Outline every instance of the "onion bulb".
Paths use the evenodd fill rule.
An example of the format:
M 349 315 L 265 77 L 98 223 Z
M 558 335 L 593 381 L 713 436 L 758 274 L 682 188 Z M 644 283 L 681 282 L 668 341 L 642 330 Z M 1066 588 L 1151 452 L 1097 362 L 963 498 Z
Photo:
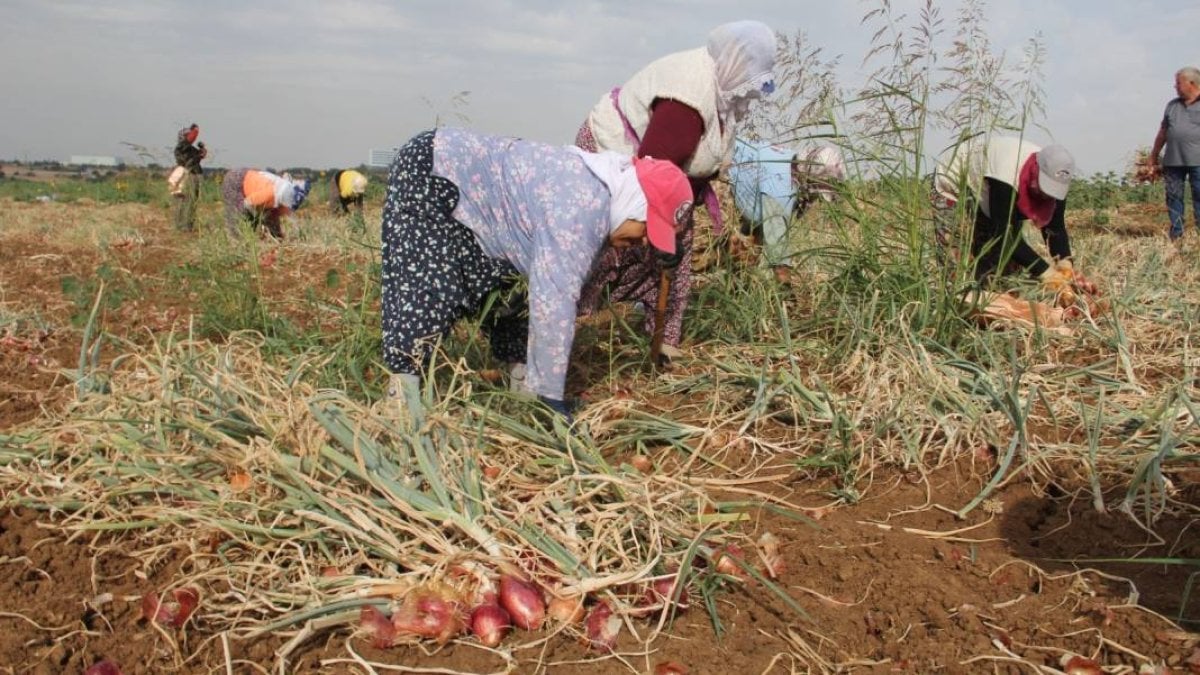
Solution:
M 1061 657 L 1060 662 L 1066 675 L 1102 675 L 1103 672 L 1100 665 L 1096 661 L 1081 656 L 1065 654 Z
M 142 597 L 142 616 L 146 619 L 177 628 L 181 628 L 195 611 L 199 602 L 199 592 L 190 588 L 172 590 L 172 600 L 161 600 L 157 592 L 152 592 Z
M 359 626 L 370 636 L 372 645 L 380 649 L 391 647 L 394 643 L 396 632 L 393 622 L 375 606 L 368 605 L 363 607 L 360 613 Z
M 786 564 L 781 552 L 779 540 L 769 532 L 765 532 L 758 540 L 759 556 L 764 564 L 766 575 L 771 579 L 778 579 L 786 569 Z
M 500 578 L 499 597 L 500 605 L 509 613 L 515 625 L 525 630 L 538 630 L 544 621 L 546 612 L 546 606 L 540 591 L 533 585 L 515 576 L 506 574 Z
M 121 675 L 121 672 L 117 665 L 108 660 L 102 660 L 90 666 L 85 670 L 84 675 Z
M 588 645 L 595 650 L 605 652 L 613 651 L 622 623 L 620 618 L 614 615 L 612 610 L 608 603 L 602 601 L 593 607 L 587 616 L 584 623 L 585 633 Z
M 417 589 L 409 593 L 400 607 L 392 617 L 392 622 L 397 633 L 415 635 L 421 637 L 434 639 L 442 644 L 463 631 L 464 623 L 461 614 L 461 606 L 456 595 L 452 590 L 438 586 L 430 586 Z
M 671 605 L 678 581 L 677 574 L 654 579 L 646 590 L 644 597 L 644 604 L 654 609 L 664 609 Z M 689 606 L 689 596 L 686 586 L 679 588 L 679 596 L 675 599 L 674 610 L 679 611 L 686 610 Z
M 497 604 L 483 604 L 473 610 L 470 619 L 470 626 L 472 634 L 476 636 L 482 644 L 488 647 L 494 647 L 498 646 L 510 629 L 512 624 L 509 613 Z
M 650 458 L 643 454 L 635 454 L 629 460 L 631 465 L 638 471 L 643 474 L 648 474 L 653 472 L 654 467 Z
M 744 554 L 741 548 L 735 544 L 730 544 L 721 548 L 714 554 L 713 561 L 717 572 L 740 579 L 745 579 L 745 573 L 741 563 L 744 559 Z
M 585 615 L 582 596 L 572 596 L 570 597 L 551 597 L 547 607 L 547 613 L 553 621 L 559 624 L 574 624 L 581 621 Z
M 654 675 L 687 675 L 688 671 L 686 667 L 676 662 L 671 662 L 670 661 L 660 663 L 655 666 Z

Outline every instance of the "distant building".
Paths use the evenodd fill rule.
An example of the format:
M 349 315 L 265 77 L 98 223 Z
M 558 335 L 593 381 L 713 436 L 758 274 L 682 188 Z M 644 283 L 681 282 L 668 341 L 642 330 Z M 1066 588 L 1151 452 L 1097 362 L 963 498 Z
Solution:
M 367 165 L 374 168 L 386 168 L 390 166 L 398 151 L 396 148 L 386 150 L 380 149 L 370 149 Z
M 119 158 L 112 156 L 71 155 L 67 163 L 68 165 L 77 166 L 116 167 L 124 165 L 124 161 Z

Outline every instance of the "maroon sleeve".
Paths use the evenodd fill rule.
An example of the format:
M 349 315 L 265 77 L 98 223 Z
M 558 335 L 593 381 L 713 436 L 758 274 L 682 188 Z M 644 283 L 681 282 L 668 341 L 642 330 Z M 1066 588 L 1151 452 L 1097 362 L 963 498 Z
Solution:
M 637 152 L 639 157 L 651 156 L 655 158 L 668 160 L 681 167 L 687 162 L 694 153 L 704 133 L 704 122 L 698 111 L 687 105 L 672 99 L 656 99 L 651 108 L 651 116 Z
M 661 159 L 666 159 L 681 167 L 692 157 L 704 133 L 704 122 L 698 111 L 688 105 L 672 99 L 656 99 L 651 108 L 651 117 L 638 150 L 638 157 L 650 156 Z M 698 203 L 713 176 L 699 177 L 688 176 L 695 197 Z

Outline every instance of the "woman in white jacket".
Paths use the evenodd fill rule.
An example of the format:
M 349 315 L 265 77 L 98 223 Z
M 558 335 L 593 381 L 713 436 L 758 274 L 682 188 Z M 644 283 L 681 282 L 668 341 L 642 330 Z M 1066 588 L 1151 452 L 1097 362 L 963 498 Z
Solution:
M 730 156 L 737 123 L 747 113 L 752 102 L 773 91 L 777 45 L 774 31 L 759 21 L 739 21 L 721 25 L 710 33 L 705 47 L 670 54 L 652 62 L 620 86 L 602 95 L 578 132 L 575 145 L 587 151 L 611 151 L 671 161 L 685 172 L 692 186 L 696 204 L 705 203 L 718 235 L 723 221 L 710 182 Z M 674 269 L 664 328 L 664 354 L 676 353 L 691 285 L 692 233 L 690 226 L 681 235 L 678 254 L 670 259 L 657 258 L 649 249 L 605 250 L 582 294 L 579 308 L 582 315 L 596 311 L 606 288 L 613 300 L 642 302 L 646 307 L 656 307 L 662 266 Z M 647 312 L 645 328 L 648 335 L 654 332 L 654 312 Z

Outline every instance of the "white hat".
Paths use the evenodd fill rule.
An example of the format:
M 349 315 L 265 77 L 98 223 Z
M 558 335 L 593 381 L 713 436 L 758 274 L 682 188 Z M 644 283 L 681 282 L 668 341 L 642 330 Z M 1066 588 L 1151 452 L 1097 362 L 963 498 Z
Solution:
M 1071 181 L 1076 173 L 1076 166 L 1074 158 L 1066 148 L 1056 144 L 1044 148 L 1037 153 L 1039 174 L 1038 179 L 1039 190 L 1046 195 L 1058 200 L 1062 200 L 1066 198 Z

